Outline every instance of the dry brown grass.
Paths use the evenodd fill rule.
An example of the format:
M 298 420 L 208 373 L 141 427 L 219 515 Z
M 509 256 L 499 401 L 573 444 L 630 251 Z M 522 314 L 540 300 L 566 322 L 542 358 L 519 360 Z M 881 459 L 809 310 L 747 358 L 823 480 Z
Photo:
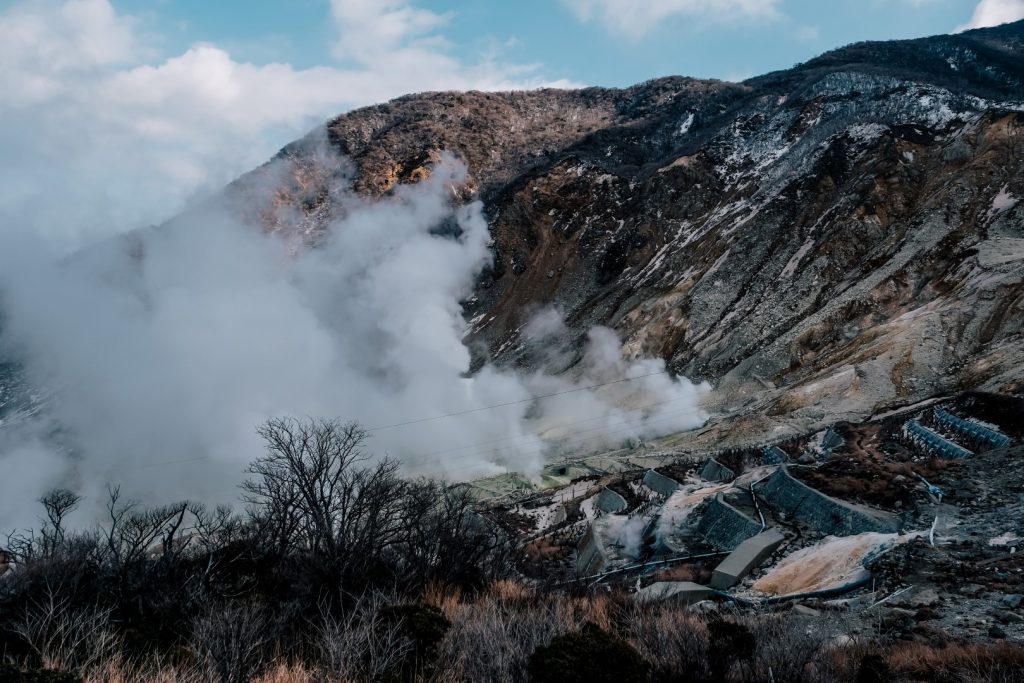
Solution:
M 127 663 L 119 657 L 95 668 L 84 676 L 84 683 L 208 683 L 216 679 L 211 673 L 198 668 L 163 666 L 157 663 L 142 665 Z M 297 664 L 278 663 L 270 667 L 267 671 L 253 679 L 251 683 L 349 683 L 345 679 L 333 677 L 322 671 Z
M 514 581 L 498 581 L 474 596 L 438 583 L 428 587 L 423 601 L 441 610 L 452 625 L 438 646 L 437 661 L 426 679 L 440 683 L 525 680 L 531 654 L 560 635 L 577 631 L 589 622 L 626 639 L 652 667 L 658 680 L 702 679 L 714 674 L 713 663 L 726 657 L 710 638 L 709 623 L 724 620 L 756 636 L 751 654 L 730 663 L 725 673 L 736 681 L 787 680 L 815 683 L 855 680 L 866 654 L 888 663 L 894 680 L 955 683 L 1024 681 L 1024 646 L 1012 644 L 881 643 L 876 640 L 851 637 L 852 626 L 845 615 L 828 613 L 814 617 L 782 613 L 753 613 L 724 609 L 710 617 L 671 605 L 634 603 L 621 594 L 600 592 L 583 595 L 545 593 Z M 350 666 L 316 654 L 304 663 L 273 657 L 252 683 L 353 683 L 375 680 L 395 662 L 376 668 Z M 202 683 L 217 679 L 208 663 L 172 666 L 165 661 L 135 663 L 116 657 L 93 667 L 84 675 L 85 683 Z M 329 640 L 364 661 L 359 640 L 344 637 L 354 626 L 346 623 L 329 634 Z M 697 569 L 683 565 L 675 572 L 678 578 Z M 372 618 L 353 621 L 354 625 L 372 626 Z
M 423 602 L 427 605 L 432 606 L 440 610 L 449 621 L 452 621 L 462 600 L 462 594 L 460 589 L 438 582 L 431 582 L 425 589 L 423 597 Z
M 710 581 L 712 572 L 708 567 L 694 563 L 689 563 L 672 566 L 662 570 L 653 575 L 654 582 L 662 581 L 667 582 L 687 582 L 706 583 Z
M 894 671 L 912 680 L 971 682 L 994 681 L 999 682 L 1024 681 L 1024 645 L 1001 642 L 994 644 L 953 644 L 939 648 L 920 643 L 910 643 L 898 645 L 889 654 L 889 663 Z

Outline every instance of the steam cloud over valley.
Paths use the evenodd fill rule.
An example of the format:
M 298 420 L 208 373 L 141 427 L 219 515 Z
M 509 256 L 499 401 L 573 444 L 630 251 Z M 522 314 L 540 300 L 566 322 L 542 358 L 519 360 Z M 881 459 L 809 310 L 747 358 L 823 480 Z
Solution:
M 322 416 L 356 420 L 371 430 L 370 451 L 399 459 L 408 472 L 462 480 L 511 470 L 537 476 L 545 457 L 693 428 L 706 419 L 697 402 L 708 388 L 670 377 L 661 360 L 626 361 L 613 330 L 591 329 L 581 360 L 567 373 L 517 372 L 488 365 L 470 376 L 470 352 L 462 341 L 467 329 L 460 302 L 471 295 L 475 279 L 491 258 L 484 207 L 478 202 L 463 206 L 451 200 L 466 171 L 448 158 L 421 184 L 403 187 L 386 200 L 371 204 L 348 192 L 345 179 L 338 180 L 336 221 L 313 249 L 240 221 L 238 208 L 225 199 L 188 212 L 168 224 L 107 241 L 66 257 L 14 230 L 0 250 L 3 356 L 17 362 L 4 372 L 21 379 L 4 390 L 0 451 L 5 476 L 0 492 L 0 518 L 8 526 L 33 522 L 33 501 L 46 489 L 62 485 L 84 494 L 98 510 L 108 483 L 121 483 L 131 495 L 155 500 L 186 498 L 223 502 L 234 500 L 245 465 L 263 449 L 254 428 L 272 415 Z M 556 310 L 546 308 L 534 316 L 522 335 L 539 356 L 565 365 L 564 324 Z

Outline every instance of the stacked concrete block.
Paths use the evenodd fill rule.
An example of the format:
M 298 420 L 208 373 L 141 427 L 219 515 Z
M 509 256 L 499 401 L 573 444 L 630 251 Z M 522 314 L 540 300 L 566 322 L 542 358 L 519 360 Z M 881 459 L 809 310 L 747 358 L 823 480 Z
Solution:
M 776 529 L 769 529 L 740 543 L 714 570 L 711 582 L 711 587 L 716 589 L 723 590 L 733 587 L 771 555 L 785 541 L 785 536 Z

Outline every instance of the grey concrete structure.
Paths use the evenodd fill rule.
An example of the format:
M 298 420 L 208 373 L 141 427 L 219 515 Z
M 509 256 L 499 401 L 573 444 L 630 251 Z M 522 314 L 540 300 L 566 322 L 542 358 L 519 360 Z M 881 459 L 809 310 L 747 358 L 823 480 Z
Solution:
M 604 570 L 610 560 L 599 536 L 591 525 L 578 544 L 576 566 L 577 574 L 581 576 L 589 576 L 597 574 Z
M 710 545 L 721 550 L 732 550 L 749 538 L 757 535 L 763 530 L 760 523 L 728 503 L 720 493 L 706 502 L 703 512 L 697 525 L 697 533 Z
M 758 487 L 758 494 L 774 508 L 803 523 L 821 533 L 838 536 L 852 535 L 865 532 L 896 533 L 900 527 L 899 520 L 892 514 L 864 506 L 837 500 L 822 493 L 793 478 L 783 465 L 767 481 Z
M 626 500 L 621 495 L 610 489 L 605 488 L 599 493 L 595 503 L 596 508 L 606 513 L 617 513 L 626 509 L 628 505 Z
M 730 481 L 736 477 L 735 473 L 730 469 L 723 465 L 713 458 L 710 458 L 701 469 L 700 473 L 700 477 L 708 481 L 717 482 L 723 482 Z
M 712 598 L 717 591 L 709 587 L 690 582 L 658 582 L 637 591 L 636 600 L 643 602 L 659 602 L 670 601 L 682 604 L 691 604 Z
M 941 427 L 954 433 L 959 438 L 969 443 L 973 443 L 989 449 L 1003 448 L 1009 446 L 1012 441 L 1009 437 L 997 430 L 959 417 L 940 408 L 936 408 L 933 412 L 935 420 Z
M 643 478 L 643 484 L 656 493 L 663 496 L 669 496 L 678 489 L 680 485 L 677 481 L 659 473 L 653 469 L 649 469 L 645 474 Z
M 845 444 L 845 439 L 834 430 L 831 426 L 826 432 L 822 440 L 822 448 L 828 451 L 830 451 Z
M 763 461 L 767 464 L 778 464 L 785 463 L 789 458 L 788 454 L 780 448 L 776 446 L 771 446 L 763 449 L 762 453 Z
M 565 504 L 559 504 L 553 511 L 550 522 L 550 526 L 561 524 L 567 520 L 567 510 Z
M 744 541 L 735 548 L 715 569 L 710 583 L 712 588 L 723 590 L 733 587 L 772 554 L 785 540 L 785 536 L 776 529 L 768 529 Z
M 903 429 L 904 435 L 925 450 L 941 457 L 953 459 L 961 459 L 973 456 L 973 452 L 947 439 L 937 432 L 922 425 L 915 419 L 905 423 Z

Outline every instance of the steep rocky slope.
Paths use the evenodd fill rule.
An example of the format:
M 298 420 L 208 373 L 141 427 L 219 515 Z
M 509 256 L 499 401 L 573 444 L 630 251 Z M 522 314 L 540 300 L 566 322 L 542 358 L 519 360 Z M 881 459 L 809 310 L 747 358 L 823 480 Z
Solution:
M 439 93 L 411 96 L 339 117 L 326 125 L 327 141 L 355 166 L 343 169 L 317 151 L 323 130 L 281 151 L 289 172 L 271 179 L 277 189 L 271 198 L 263 189 L 270 173 L 280 174 L 280 164 L 257 170 L 230 188 L 261 214 L 268 228 L 313 236 L 332 215 L 332 180 L 354 172 L 354 190 L 373 197 L 386 193 L 397 183 L 415 182 L 444 151 L 466 160 L 472 178 L 460 192 L 483 200 L 492 226 L 495 260 L 465 307 L 480 362 L 532 363 L 517 335 L 537 306 L 556 305 L 578 335 L 597 322 L 615 327 L 633 354 L 664 356 L 679 373 L 714 382 L 716 408 L 734 417 L 702 438 L 743 440 L 779 429 L 800 430 L 967 387 L 1018 391 L 1024 378 L 1024 283 L 1024 46 L 1024 21 L 1002 27 L 920 40 L 852 45 L 796 67 L 736 84 L 668 77 L 623 90 L 541 91 L 526 93 Z

